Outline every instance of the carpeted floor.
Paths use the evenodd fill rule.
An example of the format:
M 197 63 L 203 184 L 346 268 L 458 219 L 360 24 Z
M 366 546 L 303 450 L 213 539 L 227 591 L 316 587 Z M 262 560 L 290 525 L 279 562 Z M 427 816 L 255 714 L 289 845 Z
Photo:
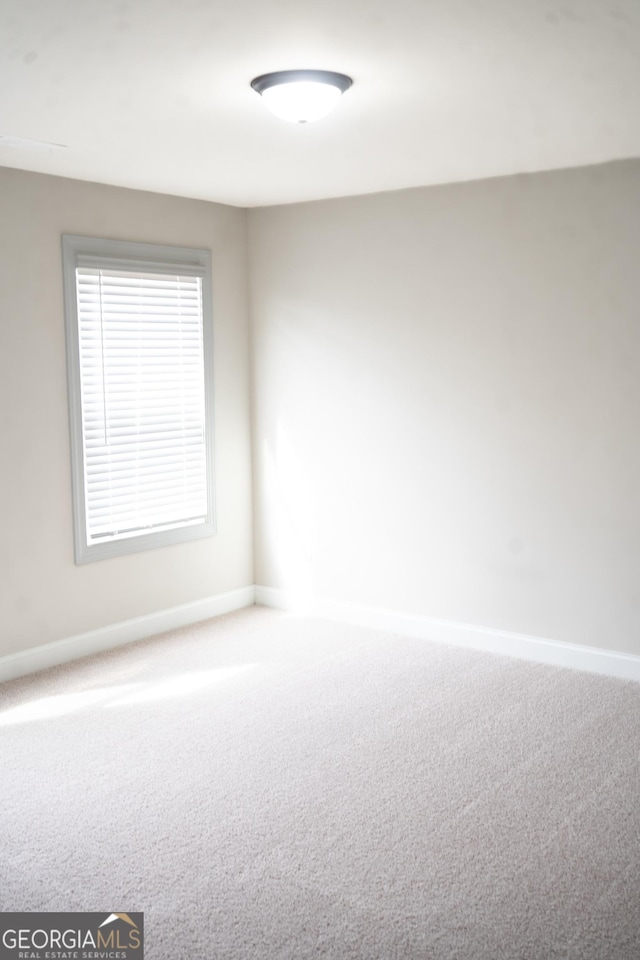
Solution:
M 0 687 L 0 910 L 144 911 L 148 960 L 556 960 L 636 960 L 640 955 L 640 685 L 437 645 L 361 629 L 253 608 Z

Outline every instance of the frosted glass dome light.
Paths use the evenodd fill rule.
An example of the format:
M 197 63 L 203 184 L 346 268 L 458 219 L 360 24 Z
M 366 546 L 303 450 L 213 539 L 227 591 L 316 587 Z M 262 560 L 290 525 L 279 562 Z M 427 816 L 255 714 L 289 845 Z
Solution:
M 251 83 L 252 88 L 261 95 L 269 110 L 282 119 L 296 123 L 313 122 L 327 115 L 337 104 L 341 96 L 352 84 L 352 80 L 345 75 L 328 71 L 312 70 L 292 70 L 265 74 L 254 79 Z

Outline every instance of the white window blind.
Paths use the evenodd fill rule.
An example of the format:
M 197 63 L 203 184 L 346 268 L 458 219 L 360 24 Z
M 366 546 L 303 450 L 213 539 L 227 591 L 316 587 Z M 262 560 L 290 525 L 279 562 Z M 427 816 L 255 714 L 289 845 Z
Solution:
M 79 409 L 74 412 L 81 439 L 82 544 L 80 561 L 131 551 L 131 541 L 136 540 L 140 549 L 211 532 L 211 518 L 203 299 L 204 268 L 200 265 L 141 259 L 133 263 L 122 257 L 107 257 L 75 250 L 74 273 L 78 379 Z M 128 541 L 126 548 L 95 552 L 96 546 Z M 174 535 L 192 528 L 189 536 Z

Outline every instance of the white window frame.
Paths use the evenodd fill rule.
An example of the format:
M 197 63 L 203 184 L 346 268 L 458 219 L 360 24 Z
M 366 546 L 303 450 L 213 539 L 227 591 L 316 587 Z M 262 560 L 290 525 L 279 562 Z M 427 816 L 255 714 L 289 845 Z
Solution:
M 74 235 L 62 235 L 62 242 L 69 416 L 74 528 L 75 563 L 82 564 L 210 536 L 216 532 L 215 522 L 213 372 L 212 281 L 211 253 L 207 250 L 94 238 Z M 76 273 L 79 258 L 90 257 L 110 268 L 124 270 L 157 271 L 185 268 L 198 273 L 202 279 L 202 302 L 207 504 L 208 508 L 205 522 L 90 544 L 87 540 L 80 360 Z

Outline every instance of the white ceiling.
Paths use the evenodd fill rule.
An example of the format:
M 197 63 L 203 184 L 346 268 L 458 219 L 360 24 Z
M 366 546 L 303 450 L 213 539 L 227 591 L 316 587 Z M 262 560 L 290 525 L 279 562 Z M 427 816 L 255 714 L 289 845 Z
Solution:
M 66 150 L 39 153 L 0 145 L 0 165 L 246 206 L 323 198 L 594 163 L 640 155 L 640 0 L 170 0 L 0 0 L 0 135 L 65 144 Z M 348 73 L 355 82 L 331 117 L 307 126 L 290 125 L 271 116 L 249 85 L 253 76 L 273 70 L 308 67 Z

